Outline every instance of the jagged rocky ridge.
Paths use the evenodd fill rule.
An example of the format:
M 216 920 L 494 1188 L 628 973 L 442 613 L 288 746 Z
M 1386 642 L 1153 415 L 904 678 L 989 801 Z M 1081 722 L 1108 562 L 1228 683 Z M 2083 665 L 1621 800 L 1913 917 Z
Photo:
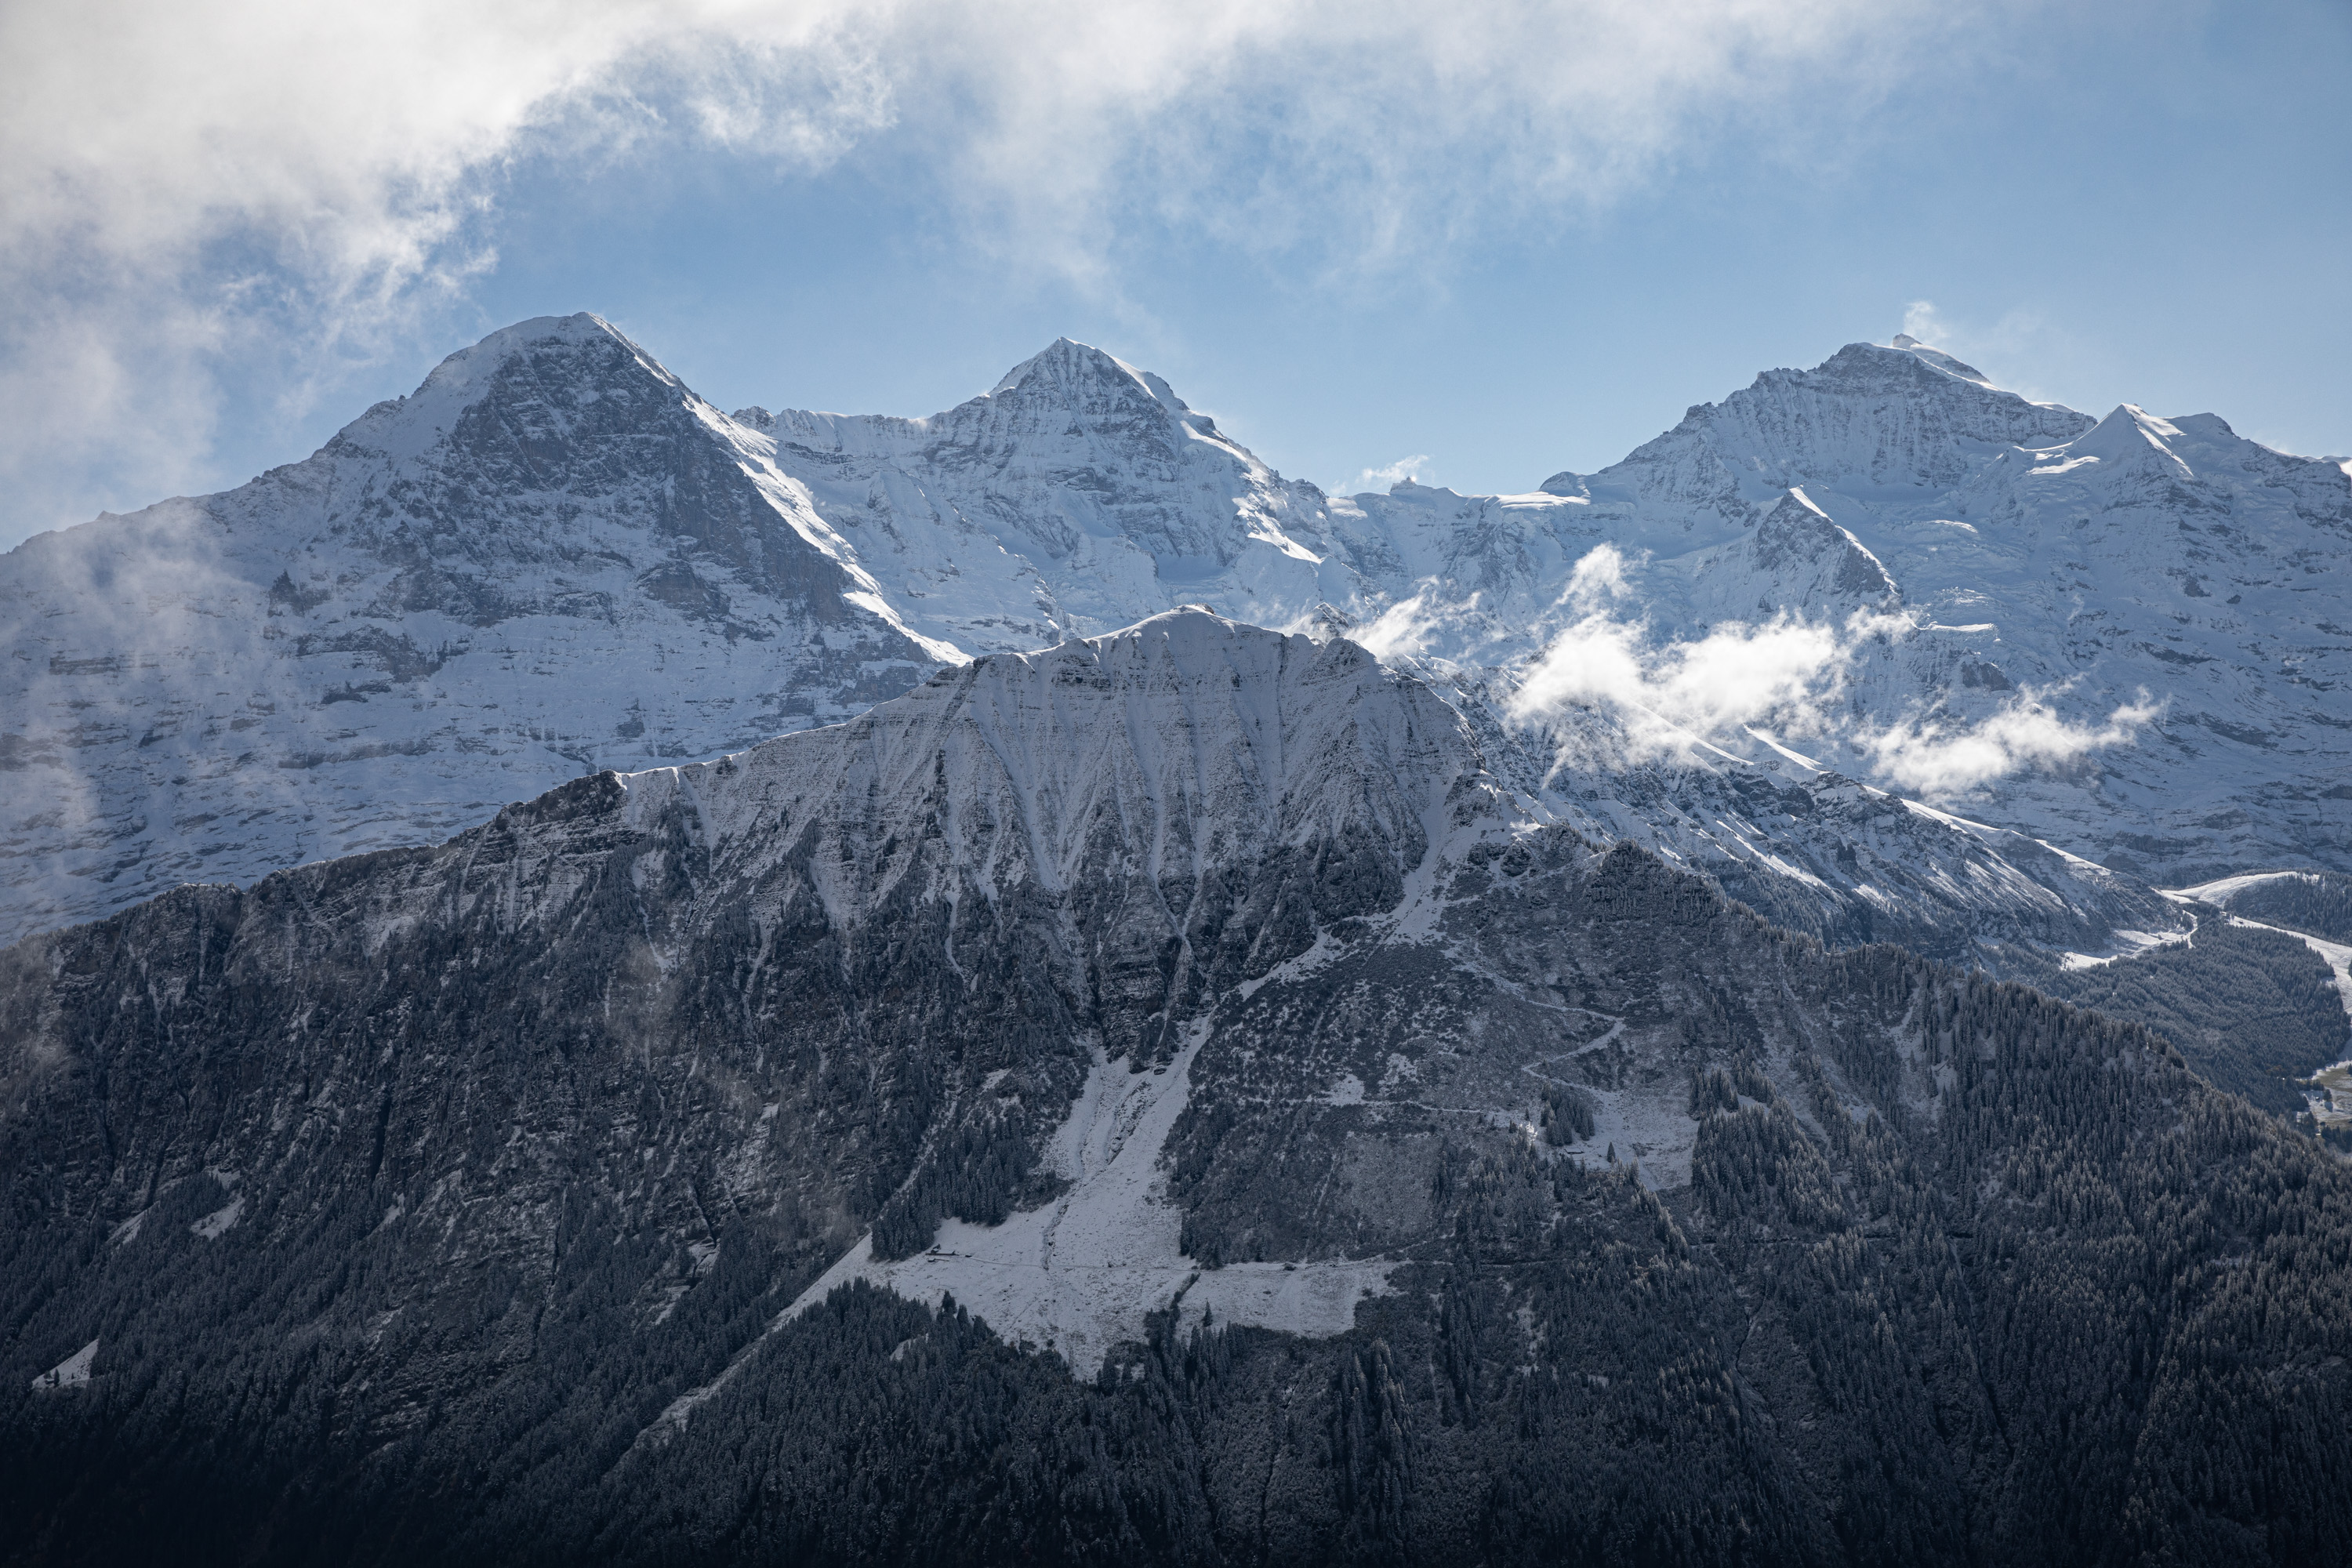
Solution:
M 1898 602 L 1937 550 L 1865 549 L 1842 521 L 1853 506 L 1948 509 L 1949 481 L 2078 430 L 2083 417 L 2000 394 L 1932 350 L 1851 347 L 1815 373 L 1776 372 L 1590 482 L 1567 475 L 1530 496 L 1465 499 L 1413 486 L 1343 501 L 1272 473 L 1158 380 L 1084 345 L 1058 342 L 982 397 L 925 421 L 711 409 L 593 317 L 524 322 L 454 358 L 409 399 L 372 411 L 314 458 L 230 492 L 34 540 L 0 565 L 0 609 L 14 653 L 0 760 L 16 783 L 0 837 L 9 883 L 0 937 L 119 908 L 183 878 L 241 880 L 304 858 L 435 838 L 582 769 L 719 753 L 776 731 L 842 717 L 966 654 L 1031 647 L 1201 599 L 1259 624 L 1335 630 L 1375 625 L 1405 605 L 1444 604 L 1444 638 L 1375 644 L 1423 671 L 1486 735 L 1495 766 L 1588 834 L 1644 842 L 1788 921 L 1841 940 L 1882 933 L 1954 958 L 2021 944 L 2102 952 L 2185 928 L 2143 885 L 1972 820 L 1984 816 L 2143 871 L 2195 857 L 2333 861 L 2327 786 L 2268 777 L 2243 756 L 2161 759 L 2164 788 L 2194 775 L 2200 846 L 2149 858 L 2098 824 L 2180 817 L 2149 794 L 2119 802 L 2095 770 L 1927 818 L 1853 786 L 1865 757 L 1799 758 L 1750 734 L 1688 738 L 1663 758 L 1632 748 L 1610 714 L 1511 715 L 1522 667 L 1558 626 L 1561 582 L 1597 542 L 1622 544 L 1661 633 L 1771 609 L 1829 616 Z M 2021 680 L 2066 680 L 2086 711 L 2116 694 L 2123 678 L 1981 649 L 1927 625 L 1864 659 L 1853 702 L 1882 716 L 1942 701 L 1964 718 L 1999 710 Z M 2325 467 L 2252 450 L 2285 478 L 2267 489 L 2222 475 L 2204 488 L 2269 530 L 2281 494 L 2315 540 L 2341 522 Z M 2331 677 L 2295 653 L 2285 681 L 2327 718 Z M 2269 826 L 2210 843 L 2252 789 Z M 2305 773 L 2331 766 L 2326 725 L 2302 726 Z M 2084 453 L 2053 466 L 2096 489 L 2105 472 Z M 2324 587 L 2328 553 L 2288 551 Z M 1853 802 L 1879 826 L 1857 846 Z
M 1677 796 L 1694 777 L 1752 769 L 1805 787 L 1822 764 L 1866 781 L 1886 760 L 1865 742 L 1900 725 L 1967 729 L 2034 705 L 2082 729 L 2146 698 L 2157 714 L 2126 742 L 1961 784 L 1942 807 L 2032 834 L 2121 870 L 2177 883 L 2226 869 L 2352 864 L 2352 817 L 2341 776 L 2352 761 L 2352 647 L 2334 616 L 2352 549 L 2352 479 L 2340 460 L 2292 458 L 2243 439 L 2210 414 L 2164 421 L 2126 405 L 2102 420 L 2005 392 L 1950 356 L 1906 337 L 1893 345 L 1851 344 L 1811 371 L 1771 371 L 1597 475 L 1559 474 L 1524 496 L 1469 497 L 1405 482 L 1385 494 L 1335 498 L 1273 474 L 1154 377 L 1080 344 L 1058 343 L 982 397 L 926 421 L 743 411 L 916 626 L 973 651 L 1020 646 L 1046 627 L 1097 632 L 1189 599 L 1274 627 L 1377 628 L 1382 654 L 1413 653 L 1467 700 L 1506 709 L 1530 659 L 1592 605 L 1569 592 L 1578 563 L 1605 545 L 1622 559 L 1625 588 L 1612 609 L 1668 643 L 1730 620 L 1853 624 L 1837 705 L 1853 723 L 1793 739 L 1801 757 L 1739 726 L 1689 737 L 1661 767 L 1612 726 L 1572 718 L 1546 742 L 1540 770 L 1569 799 L 1591 790 Z M 1711 826 L 1706 808 L 1690 805 L 1657 845 Z M 991 620 L 1016 603 L 1034 615 Z
M 562 1561 L 2317 1562 L 2337 1550 L 2328 1489 L 2352 1458 L 2352 1177 L 2317 1145 L 2196 1080 L 2152 1035 L 1881 946 L 1837 953 L 1771 926 L 1636 847 L 1592 844 L 1501 781 L 1454 708 L 1342 639 L 1286 638 L 1188 612 L 1108 637 L 949 671 L 857 720 L 707 765 L 580 780 L 436 848 L 390 850 L 163 899 L 0 953 L 0 1170 L 7 1173 L 0 1394 L 10 1556 L 27 1560 Z M 1066 1289 L 1051 1254 L 990 1255 L 1040 1215 L 1068 1229 L 1123 1217 L 1168 1256 L 1113 1258 Z M 1150 1260 L 1161 1268 L 1125 1296 L 1107 1278 Z

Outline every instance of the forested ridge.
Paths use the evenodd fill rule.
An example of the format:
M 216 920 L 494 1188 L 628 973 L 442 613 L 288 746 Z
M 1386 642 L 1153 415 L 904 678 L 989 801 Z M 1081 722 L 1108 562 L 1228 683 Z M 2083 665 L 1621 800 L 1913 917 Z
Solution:
M 2352 878 L 2339 872 L 2305 872 L 2268 878 L 2231 892 L 2226 904 L 2231 912 L 2337 942 L 2352 942 Z
M 1055 1191 L 1038 1141 L 1076 1091 L 1071 1037 L 1144 1008 L 1057 989 L 1044 902 L 1011 900 L 989 939 L 866 941 L 849 986 L 840 935 L 818 924 L 751 939 L 729 915 L 653 966 L 639 934 L 703 894 L 658 826 L 666 882 L 589 792 L 464 848 L 316 867 L 248 894 L 196 889 L 5 954 L 7 1211 L 0 1223 L 0 1559 L 52 1563 L 2330 1563 L 2347 1561 L 2338 1504 L 2352 1462 L 2352 1171 L 2307 1136 L 2200 1080 L 2158 1033 L 1886 946 L 1829 952 L 1638 851 L 1546 830 L 1451 865 L 1441 925 L 1413 942 L 1366 920 L 1360 859 L 1328 858 L 1320 926 L 1236 889 L 1193 934 L 1254 981 L 1204 994 L 1192 1099 L 1168 1143 L 1169 1190 L 1202 1268 L 1377 1254 L 1395 1267 L 1343 1334 L 1318 1339 L 1188 1315 L 1181 1297 L 1097 1367 L 999 1337 L 979 1315 L 851 1283 L 780 1329 L 776 1318 L 856 1236 L 908 1251 L 944 1214 L 986 1222 Z M 537 928 L 420 922 L 393 931 L 371 964 L 320 934 L 389 879 L 528 862 L 535 831 L 572 846 Z M 34 1387 L 93 1339 L 88 1383 Z M 287 969 L 301 941 L 345 961 Z M 1319 930 L 1320 967 L 1280 969 Z
M 2016 964 L 2037 987 L 2081 1005 L 2147 1025 L 2164 1036 L 2208 1081 L 2290 1120 L 2305 1107 L 2298 1081 L 2352 1053 L 2352 1029 L 2332 971 L 2304 942 L 2285 931 L 2237 926 L 2220 914 L 2208 912 L 2192 940 L 2097 966 L 2066 972 L 2053 963 Z

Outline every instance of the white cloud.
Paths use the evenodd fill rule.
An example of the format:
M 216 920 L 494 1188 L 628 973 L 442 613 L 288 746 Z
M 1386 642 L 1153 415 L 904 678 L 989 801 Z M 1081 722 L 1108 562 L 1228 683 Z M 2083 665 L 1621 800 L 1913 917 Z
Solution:
M 1428 589 L 1390 605 L 1372 620 L 1348 631 L 1348 637 L 1382 660 L 1416 657 L 1425 651 L 1449 606 L 1436 601 Z M 1475 595 L 1461 608 L 1475 610 L 1476 600 Z
M 1862 750 L 1874 761 L 1876 774 L 1902 789 L 1931 799 L 1961 795 L 2012 773 L 2073 763 L 2095 750 L 2134 742 L 2138 731 L 2156 718 L 2161 708 L 2142 692 L 2137 701 L 2117 707 L 2097 726 L 2072 724 L 2058 716 L 2038 695 L 2028 690 L 1997 712 L 1973 725 L 1959 725 L 1939 716 L 1916 718 L 1856 736 Z
M 1902 332 L 1930 346 L 1940 347 L 1953 336 L 1931 300 L 1921 300 L 1911 302 L 1906 307 Z
M 545 157 L 581 168 L 651 148 L 704 149 L 802 171 L 868 148 L 931 181 L 971 238 L 1010 258 L 1115 290 L 1115 236 L 1139 214 L 1327 269 L 1387 266 L 1438 253 L 1486 226 L 1610 198 L 1696 141 L 1780 117 L 1850 112 L 1965 33 L 1969 16 L 1925 1 L 1496 0 L 1442 8 L 1394 0 L 1193 0 L 1182 5 L 1101 5 L 1093 0 L 412 0 L 398 5 L 322 5 L 292 0 L 87 0 L 0 9 L 0 56 L 20 64 L 0 102 L 0 279 L 12 304 L 0 333 L 0 415 L 12 422 L 0 475 L 25 509 L 66 504 L 56 477 L 93 460 L 133 488 L 184 473 L 208 442 L 216 363 L 269 366 L 299 402 L 383 346 L 495 258 L 497 177 L 519 160 Z
M 1432 460 L 1426 453 L 1401 458 L 1387 465 L 1362 469 L 1346 488 L 1347 493 L 1353 494 L 1375 490 L 1385 491 L 1403 480 L 1418 481 Z
M 2011 308 L 1990 325 L 1957 319 L 1929 300 L 1916 300 L 1906 305 L 1902 331 L 1922 342 L 1967 362 L 1986 374 L 1992 384 L 2037 400 L 2047 400 L 2053 395 L 2031 381 L 2020 379 L 2015 367 L 2063 361 L 2073 350 L 2067 334 L 2036 310 L 2024 307 Z
M 1653 644 L 1645 626 L 1596 610 L 1559 633 L 1528 673 L 1510 701 L 1515 718 L 1538 719 L 1567 706 L 1607 707 L 1623 718 L 1637 756 L 1677 750 L 1690 742 L 1768 719 L 1791 733 L 1811 733 L 1824 725 L 1823 703 L 1839 689 L 1849 658 L 1848 647 L 1833 626 L 1781 616 L 1761 625 L 1723 622 L 1699 639 Z
M 1879 780 L 1931 800 L 1961 795 L 2016 772 L 2069 764 L 2097 750 L 2131 743 L 2161 710 L 2144 693 L 2093 725 L 2070 722 L 2052 709 L 2046 693 L 2022 689 L 1995 712 L 1969 723 L 1939 710 L 1916 712 L 1888 725 L 1860 716 L 1839 700 L 1871 643 L 1907 637 L 1912 624 L 1903 617 L 1860 610 L 1841 624 L 1810 621 L 1785 613 L 1760 624 L 1724 621 L 1696 638 L 1656 640 L 1646 622 L 1621 617 L 1607 606 L 1624 592 L 1623 559 L 1615 547 L 1604 543 L 1578 561 L 1561 602 L 1580 613 L 1527 670 L 1508 704 L 1512 719 L 1541 725 L 1571 708 L 1601 709 L 1618 722 L 1631 760 L 1683 753 L 1702 742 L 1730 742 L 1748 726 L 1766 726 L 1785 738 L 1821 736 Z M 1447 611 L 1423 594 L 1390 613 L 1410 610 L 1403 626 L 1423 630 L 1407 652 L 1417 652 Z
M 1609 601 L 1624 595 L 1628 590 L 1623 554 L 1614 543 L 1603 543 L 1584 553 L 1574 565 L 1559 603 L 1590 615 Z

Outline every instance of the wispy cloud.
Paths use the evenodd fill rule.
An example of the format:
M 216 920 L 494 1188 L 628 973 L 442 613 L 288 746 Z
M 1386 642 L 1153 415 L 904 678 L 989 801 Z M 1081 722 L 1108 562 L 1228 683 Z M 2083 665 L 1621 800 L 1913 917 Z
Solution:
M 58 479 L 93 460 L 132 487 L 183 474 L 208 443 L 216 364 L 268 365 L 297 401 L 376 353 L 495 261 L 497 176 L 524 159 L 579 167 L 666 149 L 765 160 L 789 176 L 859 151 L 895 157 L 935 186 L 971 239 L 1008 258 L 1116 292 L 1116 236 L 1142 216 L 1318 268 L 1379 268 L 1441 253 L 1486 226 L 1611 198 L 1698 140 L 1866 100 L 1960 33 L 1968 18 L 1926 0 L 1838 0 L 1796 8 L 1764 0 L 1486 0 L 1442 8 L 1394 0 L 1192 0 L 1183 5 L 1099 5 L 1082 0 L 531 0 L 322 6 L 292 0 L 91 1 L 0 10 L 0 54 L 22 64 L 0 106 L 0 279 L 13 303 L 0 331 L 0 411 L 13 425 L 0 476 L 29 514 L 66 501 Z
M 1903 332 L 1969 363 L 1986 374 L 1992 384 L 2041 401 L 2052 395 L 2045 390 L 2004 371 L 2002 367 L 2044 363 L 2062 357 L 2053 351 L 2063 346 L 2065 334 L 2037 311 L 2026 307 L 2011 308 L 1990 325 L 1957 319 L 1930 300 L 1912 300 L 1905 309 Z
M 1348 631 L 1348 637 L 1382 660 L 1417 658 L 1426 651 L 1433 639 L 1447 607 L 1426 591 L 1388 605 L 1375 618 Z M 1475 608 L 1475 596 L 1467 607 Z
M 1854 739 L 1875 763 L 1874 773 L 1901 789 L 1932 799 L 1965 794 L 1999 778 L 2032 769 L 2063 766 L 2096 751 L 2134 742 L 2139 731 L 2158 717 L 2162 708 L 2143 691 L 2136 701 L 2116 707 L 2098 724 L 2077 724 L 2061 718 L 2038 693 L 2025 691 L 1995 713 L 1970 726 L 1939 715 L 1914 716 L 1891 726 L 1859 732 Z
M 1609 707 L 1625 719 L 1638 752 L 1650 755 L 1769 719 L 1792 733 L 1813 733 L 1826 726 L 1824 703 L 1837 692 L 1850 659 L 1849 645 L 1834 626 L 1782 616 L 1757 626 L 1727 621 L 1696 639 L 1654 642 L 1644 623 L 1619 618 L 1606 610 L 1590 613 L 1560 632 L 1529 670 L 1512 699 L 1513 711 L 1522 719 L 1539 717 L 1570 706 Z
M 2161 710 L 2146 693 L 2091 723 L 2062 718 L 2047 692 L 2021 689 L 1994 712 L 1970 721 L 1940 710 L 1918 710 L 1890 723 L 1863 716 L 1841 700 L 1855 670 L 1874 648 L 1900 639 L 1913 629 L 1903 617 L 1863 610 L 1839 624 L 1784 614 L 1759 623 L 1722 622 L 1696 638 L 1658 638 L 1645 620 L 1618 612 L 1624 584 L 1622 559 L 1614 546 L 1601 545 L 1578 562 L 1561 602 L 1580 617 L 1559 633 L 1526 671 L 1508 705 L 1514 720 L 1541 725 L 1577 707 L 1604 711 L 1622 730 L 1626 755 L 1637 761 L 1685 753 L 1702 742 L 1737 743 L 1740 731 L 1764 725 L 1783 738 L 1818 738 L 1877 779 L 1929 800 L 1960 796 L 2013 773 L 2069 764 L 2097 750 L 2131 743 Z M 1412 600 L 1401 629 L 1434 627 L 1446 613 L 1422 595 Z M 1427 643 L 1426 630 L 1406 652 L 1419 652 Z
M 1432 461 L 1427 453 L 1402 457 L 1386 465 L 1363 468 L 1346 488 L 1349 494 L 1375 490 L 1385 491 L 1400 482 L 1409 479 L 1418 481 Z
M 1955 337 L 1932 300 L 1917 300 L 1910 302 L 1906 309 L 1902 330 L 1904 333 L 1929 345 L 1939 347 Z

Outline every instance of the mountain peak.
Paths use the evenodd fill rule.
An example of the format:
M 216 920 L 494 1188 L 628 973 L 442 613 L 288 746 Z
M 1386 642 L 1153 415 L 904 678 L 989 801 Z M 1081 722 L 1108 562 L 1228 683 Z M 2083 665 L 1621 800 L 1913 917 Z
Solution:
M 1915 378 L 1921 368 L 1935 374 L 1923 379 L 1930 381 L 1959 381 L 1989 392 L 2004 393 L 1979 371 L 1949 354 L 1902 333 L 1892 343 L 1850 342 L 1814 369 L 1813 374 L 1841 371 L 1881 375 L 1907 373 Z
M 666 382 L 676 378 L 606 320 L 587 311 L 565 316 L 544 316 L 529 319 L 493 331 L 470 347 L 453 353 L 430 373 L 419 390 L 459 391 L 477 386 L 520 356 L 535 353 L 559 353 L 582 347 L 617 345 Z
M 1117 398 L 1133 398 L 1139 394 L 1162 405 L 1172 415 L 1191 412 L 1163 378 L 1129 363 L 1095 346 L 1061 336 L 1044 350 L 1012 369 L 991 389 L 990 397 L 1023 390 L 1053 401 L 1074 405 L 1098 400 L 1106 395 Z
M 2110 465 L 2152 462 L 2181 478 L 2194 478 L 2193 473 L 2170 446 L 2184 434 L 2176 424 L 2149 415 L 2137 405 L 2120 404 L 2094 427 L 2064 447 L 2066 467 L 2091 458 Z
M 1140 658 L 1148 663 L 1164 658 L 1185 668 L 1205 660 L 1223 658 L 1242 648 L 1277 648 L 1293 636 L 1224 616 L 1207 605 L 1193 603 L 1172 607 L 1116 630 L 1065 643 L 1044 653 L 1083 651 L 1087 658 Z M 1036 658 L 1045 655 L 1003 655 L 1000 658 Z
M 1962 481 L 1984 453 L 2013 446 L 2052 446 L 2074 439 L 2095 422 L 2070 408 L 2034 402 L 1986 382 L 1979 372 L 1912 339 L 1912 346 L 1851 342 L 1811 369 L 1770 369 L 1720 402 L 1694 405 L 1678 425 L 1595 476 L 1553 475 L 1541 488 L 1555 496 L 1642 496 L 1672 502 L 1721 499 L 1741 483 L 1768 486 L 1717 514 L 1726 527 L 1746 527 L 1751 504 L 1777 505 L 1777 492 L 1792 483 L 1833 491 L 1854 485 L 1944 488 Z
M 674 374 L 605 320 L 587 311 L 566 316 L 532 318 L 500 329 L 446 358 L 405 397 L 379 404 L 340 432 L 335 441 L 407 458 L 427 449 L 477 405 L 503 392 L 534 403 L 593 401 L 620 383 L 687 399 L 693 395 Z
M 1989 388 L 1993 384 L 1981 372 L 1948 354 L 1905 333 L 1897 333 L 1892 342 L 1891 348 L 1909 353 L 1916 359 L 1951 376 Z

